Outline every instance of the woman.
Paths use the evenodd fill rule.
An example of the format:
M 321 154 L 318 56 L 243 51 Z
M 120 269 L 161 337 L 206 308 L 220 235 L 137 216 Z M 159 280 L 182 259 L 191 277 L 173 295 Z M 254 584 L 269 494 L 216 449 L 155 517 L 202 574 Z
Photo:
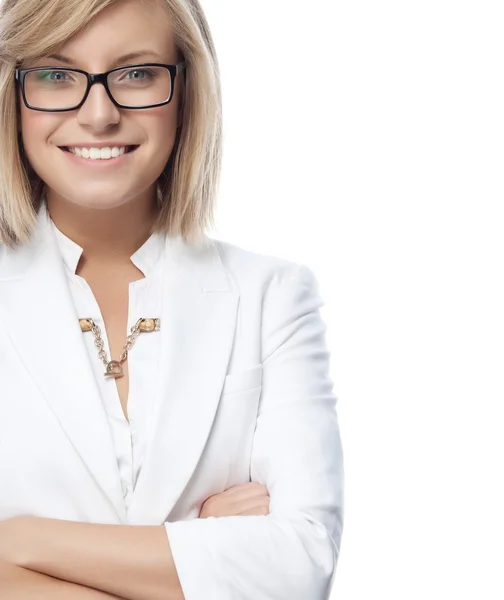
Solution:
M 211 35 L 198 0 L 3 0 L 0 15 L 0 110 L 2 129 L 0 160 L 0 583 L 0 597 L 25 598 L 34 589 L 38 598 L 127 598 L 133 600 L 170 598 L 236 600 L 315 600 L 327 598 L 334 576 L 342 532 L 342 454 L 316 281 L 309 268 L 209 238 L 204 231 L 211 224 L 221 156 L 221 106 L 217 63 Z

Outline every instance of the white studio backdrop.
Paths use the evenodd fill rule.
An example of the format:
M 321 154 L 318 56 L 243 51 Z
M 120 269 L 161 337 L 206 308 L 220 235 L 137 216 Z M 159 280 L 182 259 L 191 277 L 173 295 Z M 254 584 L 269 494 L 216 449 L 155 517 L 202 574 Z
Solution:
M 224 99 L 224 162 L 215 236 L 258 252 L 277 255 L 309 265 L 318 277 L 322 294 L 345 457 L 345 526 L 338 568 L 331 599 L 444 600 L 504 600 L 504 409 L 504 230 L 503 187 L 504 132 L 503 5 L 501 1 L 399 0 L 310 1 L 280 0 L 203 0 L 219 55 Z

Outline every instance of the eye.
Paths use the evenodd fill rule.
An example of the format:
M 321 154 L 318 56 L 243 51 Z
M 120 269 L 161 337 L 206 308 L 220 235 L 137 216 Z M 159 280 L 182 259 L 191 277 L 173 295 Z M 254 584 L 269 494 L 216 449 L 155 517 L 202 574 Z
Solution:
M 155 77 L 155 75 L 152 70 L 144 69 L 135 69 L 128 72 L 127 71 L 127 75 L 136 75 L 131 79 L 135 80 L 136 79 L 140 80 L 147 79 L 151 79 Z
M 155 69 L 139 68 L 132 68 L 116 71 L 112 76 L 112 81 L 117 83 L 136 84 L 146 84 L 154 82 L 158 78 L 158 74 Z
M 65 71 L 49 70 L 45 71 L 35 71 L 38 81 L 44 81 L 53 83 L 62 82 L 66 82 L 71 80 L 71 74 Z

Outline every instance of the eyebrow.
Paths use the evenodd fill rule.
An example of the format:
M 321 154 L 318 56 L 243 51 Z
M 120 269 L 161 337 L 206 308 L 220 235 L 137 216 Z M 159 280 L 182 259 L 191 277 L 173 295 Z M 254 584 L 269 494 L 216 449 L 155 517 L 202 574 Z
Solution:
M 139 58 L 145 56 L 151 56 L 155 57 L 160 60 L 164 60 L 159 54 L 154 51 L 150 50 L 140 50 L 138 51 L 129 53 L 118 58 L 116 64 L 122 63 L 131 60 Z M 76 64 L 77 61 L 63 55 L 54 53 L 45 58 L 54 59 L 69 65 Z

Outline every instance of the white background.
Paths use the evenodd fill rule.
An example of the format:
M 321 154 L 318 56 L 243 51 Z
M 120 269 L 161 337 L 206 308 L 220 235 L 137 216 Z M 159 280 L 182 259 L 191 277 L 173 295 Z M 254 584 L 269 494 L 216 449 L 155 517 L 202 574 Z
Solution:
M 504 23 L 501 1 L 395 0 L 307 1 L 283 0 L 203 0 L 220 59 L 224 98 L 225 150 L 216 236 L 258 252 L 280 256 L 309 265 L 318 277 L 323 298 L 345 456 L 345 526 L 332 599 L 443 600 L 504 600 L 504 393 L 504 217 L 503 203 L 504 91 Z

